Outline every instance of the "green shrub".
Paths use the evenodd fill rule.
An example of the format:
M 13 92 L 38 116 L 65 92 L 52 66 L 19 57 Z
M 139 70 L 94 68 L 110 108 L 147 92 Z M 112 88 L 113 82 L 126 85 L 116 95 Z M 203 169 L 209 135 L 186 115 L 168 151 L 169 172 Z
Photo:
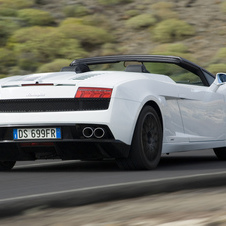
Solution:
M 162 10 L 158 10 L 153 13 L 158 20 L 174 19 L 175 19 L 179 18 L 178 14 L 174 11 L 172 11 L 168 9 L 160 9 Z
M 21 54 L 20 54 L 18 59 L 17 64 L 19 67 L 21 69 L 25 71 L 31 72 L 35 72 L 35 70 L 42 64 L 38 62 L 37 62 L 35 57 L 34 57 L 32 53 L 28 52 L 21 52 Z
M 0 8 L 4 7 L 6 8 L 17 9 L 15 10 L 26 8 L 32 7 L 34 4 L 34 0 L 0 0 Z
M 32 27 L 29 27 L 23 28 L 16 30 L 8 40 L 8 44 L 11 48 L 15 43 L 24 43 L 30 40 L 35 38 L 37 34 L 41 34 L 39 33 L 44 31 L 42 30 L 50 30 L 50 28 L 44 28 L 36 26 Z
M 9 76 L 14 75 L 24 75 L 29 73 L 30 71 L 23 70 L 18 66 L 13 66 L 14 67 L 10 67 L 8 70 L 8 71 L 7 75 L 11 75 Z
M 10 66 L 14 65 L 15 61 L 15 57 L 12 50 L 11 50 L 4 48 L 0 48 L 0 60 L 1 64 L 0 65 L 3 66 Z
M 8 17 L 6 16 L 12 17 L 17 16 L 17 10 L 16 9 L 8 8 L 1 7 L 0 10 L 0 16 L 3 16 Z
M 80 24 L 87 25 L 98 27 L 109 29 L 109 28 L 111 25 L 108 19 L 105 15 L 99 14 L 92 14 L 94 15 L 89 15 L 82 18 L 82 23 Z
M 222 12 L 225 13 L 226 13 L 226 1 L 225 1 L 223 2 L 222 2 L 220 7 Z
M 7 74 L 9 70 L 9 67 L 14 65 L 16 62 L 15 56 L 13 52 L 14 51 L 9 50 L 5 48 L 0 48 L 0 73 L 5 74 Z
M 0 74 L 0 78 L 4 78 L 8 76 L 4 74 Z
M 79 41 L 75 39 L 70 39 L 66 37 L 63 37 L 61 41 L 61 45 L 56 55 L 56 57 L 61 58 L 72 60 L 76 58 L 79 58 L 88 56 L 88 54 L 81 46 Z
M 216 59 L 226 62 L 226 48 L 221 48 L 216 54 Z
M 55 59 L 55 60 L 49 63 L 45 64 L 44 64 L 38 68 L 37 72 L 41 73 L 44 72 L 53 72 L 60 71 L 61 68 L 67 66 L 71 63 L 72 60 L 60 59 Z
M 8 38 L 14 31 L 14 30 L 18 29 L 18 25 L 16 23 L 9 19 L 3 19 L 5 20 L 0 20 L 0 46 L 4 46 L 6 43 Z
M 226 64 L 222 63 L 218 63 L 220 64 L 213 64 L 209 65 L 209 68 L 208 66 L 207 70 L 214 74 L 221 72 L 224 72 L 225 74 L 226 70 Z
M 92 46 L 99 44 L 101 44 L 113 41 L 113 36 L 106 30 L 102 28 L 88 25 L 85 25 L 77 23 L 68 23 L 68 20 L 67 23 L 65 23 L 63 22 L 59 28 L 59 32 L 64 33 L 68 38 L 73 39 L 77 39 L 81 41 L 84 45 L 88 44 Z
M 117 45 L 118 44 L 109 43 L 105 43 L 107 44 L 103 44 L 101 50 L 101 54 L 99 55 L 113 55 L 120 54 L 120 51 Z
M 50 62 L 57 58 L 63 58 L 72 60 L 77 57 L 83 57 L 88 54 L 82 49 L 78 40 L 74 39 L 69 39 L 62 33 L 58 31 L 58 28 L 46 27 L 33 27 L 25 28 L 17 30 L 14 34 L 10 39 L 8 44 L 14 51 L 17 57 L 19 67 L 24 70 L 35 71 L 41 64 Z
M 140 14 L 140 11 L 135 9 L 131 10 L 127 10 L 125 13 L 127 16 L 132 17 L 136 16 Z
M 213 64 L 215 64 L 224 63 L 222 64 L 226 63 L 226 48 L 224 47 L 225 48 L 220 48 L 215 55 L 211 60 L 212 65 Z
M 162 2 L 158 2 L 156 3 L 151 5 L 151 8 L 154 12 L 155 10 L 170 9 L 171 10 L 174 6 L 174 4 L 170 2 L 160 1 Z
M 78 4 L 73 4 L 75 5 L 69 5 L 64 7 L 63 11 L 66 16 L 69 17 L 79 17 L 84 16 L 90 13 L 89 9 L 86 7 L 82 5 Z
M 188 47 L 182 43 L 173 43 L 171 44 L 162 44 L 155 47 L 151 53 L 151 54 L 162 55 L 166 55 L 179 56 L 189 60 L 193 62 L 196 62 L 196 60 L 188 51 Z
M 146 27 L 148 27 L 155 24 L 156 23 L 156 19 L 150 14 L 143 14 L 133 17 L 130 19 L 126 21 L 126 26 L 133 29 L 138 29 Z
M 83 17 L 81 18 L 67 18 L 61 22 L 60 26 L 65 26 L 69 24 L 83 24 L 84 22 L 84 18 Z
M 176 19 L 168 19 L 157 24 L 155 28 L 153 30 L 153 36 L 156 41 L 163 42 L 172 42 L 177 40 L 181 40 L 187 37 L 191 36 L 195 34 L 195 31 L 193 27 L 184 21 Z
M 162 44 L 155 47 L 154 52 L 171 52 L 184 53 L 188 52 L 188 48 L 185 44 L 181 43 L 174 43 L 170 44 Z
M 54 19 L 50 13 L 42 10 L 34 9 L 23 9 L 18 11 L 18 17 L 22 19 L 29 25 L 34 26 L 32 25 L 37 25 L 42 26 L 49 25 L 53 24 L 54 20 Z

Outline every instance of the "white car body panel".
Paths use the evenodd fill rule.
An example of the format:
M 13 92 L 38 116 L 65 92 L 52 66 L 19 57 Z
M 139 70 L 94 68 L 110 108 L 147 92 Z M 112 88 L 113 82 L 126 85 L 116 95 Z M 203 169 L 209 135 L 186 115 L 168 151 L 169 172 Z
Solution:
M 156 102 L 165 114 L 163 114 L 164 128 L 164 143 L 174 143 L 187 142 L 191 141 L 225 140 L 225 133 L 224 128 L 225 120 L 222 118 L 224 109 L 224 98 L 222 94 L 215 94 L 216 98 L 208 101 L 208 93 L 204 96 L 207 87 L 195 87 L 177 84 L 168 77 L 163 75 L 140 74 L 133 73 L 132 75 L 126 72 L 118 72 L 115 76 L 115 72 L 89 72 L 82 75 L 76 75 L 72 72 L 56 72 L 36 75 L 16 77 L 14 81 L 11 77 L 8 83 L 6 78 L 0 83 L 2 87 L 0 94 L 2 99 L 45 98 L 71 98 L 75 96 L 78 87 L 100 87 L 113 88 L 113 92 L 110 105 L 108 111 L 83 112 L 31 113 L 19 113 L 19 115 L 14 113 L 8 114 L 1 114 L 0 123 L 2 125 L 7 124 L 14 125 L 55 123 L 59 122 L 59 117 L 62 123 L 98 123 L 110 126 L 116 139 L 120 139 L 127 144 L 131 144 L 134 127 L 140 111 L 145 102 L 152 101 Z M 38 87 L 32 86 L 28 86 L 22 87 L 21 84 L 29 84 L 36 81 L 40 81 L 43 83 L 54 83 L 54 86 L 43 86 Z M 203 112 L 200 118 L 198 112 Z M 203 104 L 199 103 L 202 98 Z M 123 118 L 121 112 L 125 113 Z M 64 80 L 58 79 L 64 77 Z M 193 120 L 197 120 L 196 124 Z M 208 126 L 203 130 L 204 126 Z M 208 128 L 212 128 L 211 132 Z M 208 133 L 203 135 L 203 132 Z M 217 127 L 212 125 L 218 125 Z
M 58 123 L 60 118 L 61 123 L 98 123 L 108 125 L 112 131 L 116 139 L 119 139 L 129 145 L 132 139 L 134 129 L 139 113 L 143 106 L 148 101 L 155 101 L 160 107 L 165 109 L 163 111 L 171 113 L 162 116 L 165 122 L 165 130 L 164 143 L 174 138 L 180 143 L 180 137 L 176 135 L 183 132 L 182 122 L 178 123 L 178 118 L 180 115 L 177 101 L 178 95 L 175 82 L 166 76 L 162 75 L 142 75 L 134 73 L 132 74 L 124 72 L 118 72 L 116 76 L 114 72 L 100 72 L 100 76 L 95 72 L 89 72 L 82 75 L 75 76 L 75 73 L 67 72 L 68 73 L 57 72 L 48 74 L 37 76 L 22 76 L 22 81 L 17 77 L 15 81 L 6 82 L 0 83 L 3 87 L 0 94 L 2 99 L 45 98 L 61 98 L 74 97 L 78 87 L 89 87 L 91 84 L 95 87 L 102 87 L 113 88 L 113 93 L 108 111 L 83 112 L 31 113 L 19 113 L 20 118 L 17 113 L 1 114 L 0 124 L 20 125 L 29 124 L 39 124 Z M 28 86 L 22 87 L 21 84 L 29 84 L 34 81 L 39 80 L 45 83 L 50 83 L 48 75 L 51 75 L 51 82 L 57 86 Z M 64 77 L 68 76 L 69 80 L 54 80 L 53 77 Z M 160 82 L 164 92 L 158 87 Z M 182 136 L 181 141 L 186 140 Z M 76 77 L 80 78 L 78 81 Z M 84 81 L 81 77 L 85 78 Z M 47 79 L 44 78 L 47 75 Z M 57 84 L 63 84 L 60 86 Z

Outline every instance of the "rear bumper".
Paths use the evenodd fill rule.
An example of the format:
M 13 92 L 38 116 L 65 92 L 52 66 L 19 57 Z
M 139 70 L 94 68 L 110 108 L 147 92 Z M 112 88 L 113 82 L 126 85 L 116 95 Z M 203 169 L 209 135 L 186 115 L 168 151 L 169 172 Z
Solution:
M 0 130 L 0 160 L 12 160 L 16 161 L 23 160 L 50 159 L 61 159 L 65 160 L 74 159 L 92 159 L 115 158 L 124 158 L 128 156 L 130 147 L 131 146 L 127 145 L 119 140 L 115 140 L 109 128 L 105 125 L 89 124 L 59 125 L 51 125 L 27 126 L 19 126 L 20 128 L 45 127 L 60 127 L 61 129 L 62 139 L 34 140 L 13 140 L 13 129 L 19 127 L 15 126 L 1 127 Z M 82 130 L 87 126 L 95 128 L 100 127 L 104 129 L 105 133 L 103 137 L 99 139 L 95 137 L 85 138 L 83 135 Z

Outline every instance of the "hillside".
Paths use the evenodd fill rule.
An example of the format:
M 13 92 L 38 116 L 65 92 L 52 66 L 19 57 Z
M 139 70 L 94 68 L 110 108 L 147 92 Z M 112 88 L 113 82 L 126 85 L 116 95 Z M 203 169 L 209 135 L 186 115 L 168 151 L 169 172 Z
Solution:
M 194 61 L 200 65 L 207 68 L 213 73 L 220 71 L 226 71 L 226 0 L 174 0 L 170 1 L 146 0 L 52 0 L 0 0 L 0 73 L 1 77 L 18 74 L 23 74 L 48 71 L 57 71 L 63 66 L 67 65 L 75 58 L 101 55 L 124 54 L 157 54 L 178 55 Z

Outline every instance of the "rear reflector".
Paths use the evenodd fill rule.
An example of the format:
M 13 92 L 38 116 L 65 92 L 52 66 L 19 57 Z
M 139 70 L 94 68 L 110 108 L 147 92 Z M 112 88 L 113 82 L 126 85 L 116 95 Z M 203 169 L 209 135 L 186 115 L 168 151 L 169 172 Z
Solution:
M 29 147 L 44 146 L 54 146 L 54 143 L 50 142 L 41 142 L 39 143 L 33 142 L 31 143 L 20 143 L 20 146 L 23 147 Z
M 75 98 L 111 98 L 112 90 L 113 89 L 107 88 L 97 88 L 85 87 L 81 87 L 79 88 L 78 88 Z

